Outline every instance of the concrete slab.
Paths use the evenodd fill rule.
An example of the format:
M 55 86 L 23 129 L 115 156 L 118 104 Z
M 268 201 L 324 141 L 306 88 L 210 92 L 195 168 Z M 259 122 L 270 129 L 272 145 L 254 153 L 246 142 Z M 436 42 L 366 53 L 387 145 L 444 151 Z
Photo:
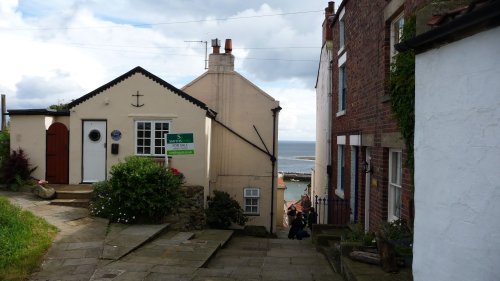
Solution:
M 168 228 L 169 224 L 149 225 L 127 225 L 112 223 L 110 226 L 110 234 L 105 238 L 103 252 L 101 258 L 106 259 L 117 260 L 131 252 L 150 240 L 163 231 Z

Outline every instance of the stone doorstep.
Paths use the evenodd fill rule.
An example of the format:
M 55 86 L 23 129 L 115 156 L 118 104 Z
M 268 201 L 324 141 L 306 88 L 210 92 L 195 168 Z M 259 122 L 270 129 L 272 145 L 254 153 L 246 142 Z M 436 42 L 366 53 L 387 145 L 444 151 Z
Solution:
M 56 191 L 56 198 L 59 199 L 91 199 L 93 194 L 92 190 L 66 190 L 62 190 L 60 191 Z
M 51 200 L 50 204 L 52 205 L 67 206 L 74 207 L 87 208 L 89 205 L 89 199 L 53 199 L 55 200 Z

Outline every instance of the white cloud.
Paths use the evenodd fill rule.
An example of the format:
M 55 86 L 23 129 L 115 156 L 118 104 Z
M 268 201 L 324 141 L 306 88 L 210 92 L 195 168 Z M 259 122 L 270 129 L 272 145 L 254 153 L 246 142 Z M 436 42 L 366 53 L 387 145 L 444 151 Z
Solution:
M 283 2 L 278 0 L 234 1 L 227 0 L 159 1 L 130 1 L 122 0 L 96 1 L 36 0 L 26 1 L 6 0 L 0 2 L 0 40 L 2 44 L 0 76 L 0 91 L 7 94 L 8 108 L 27 108 L 60 102 L 60 96 L 66 97 L 66 101 L 79 97 L 139 65 L 180 88 L 204 72 L 204 44 L 184 42 L 192 40 L 208 41 L 210 54 L 210 38 L 232 38 L 237 70 L 265 91 L 281 102 L 283 109 L 280 115 L 280 139 L 314 139 L 315 104 L 314 85 L 321 40 L 321 24 L 323 17 L 322 12 L 283 15 L 292 12 L 322 11 L 328 2 L 311 4 L 306 1 Z M 229 17 L 241 17 L 239 19 L 213 21 Z M 289 48 L 311 45 L 318 48 Z M 272 14 L 284 14 L 269 17 Z M 154 23 L 149 26 L 142 23 Z

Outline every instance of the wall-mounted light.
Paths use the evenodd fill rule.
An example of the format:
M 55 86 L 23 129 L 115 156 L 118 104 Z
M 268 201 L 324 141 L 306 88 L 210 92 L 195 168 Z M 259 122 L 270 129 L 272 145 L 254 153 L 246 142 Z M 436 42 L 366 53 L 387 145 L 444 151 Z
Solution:
M 363 171 L 366 173 L 373 173 L 373 168 L 371 164 L 366 161 L 364 161 L 363 164 Z

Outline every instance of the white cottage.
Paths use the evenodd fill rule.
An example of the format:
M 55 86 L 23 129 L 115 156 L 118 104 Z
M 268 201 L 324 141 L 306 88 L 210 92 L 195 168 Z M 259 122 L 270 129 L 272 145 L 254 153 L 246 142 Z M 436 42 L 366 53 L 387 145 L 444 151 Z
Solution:
M 52 183 L 68 183 L 72 184 L 91 183 L 106 179 L 111 167 L 129 155 L 140 155 L 152 157 L 162 162 L 165 154 L 164 133 L 192 133 L 194 137 L 195 155 L 173 156 L 170 164 L 185 174 L 187 185 L 199 185 L 205 187 L 205 199 L 214 190 L 226 191 L 238 201 L 250 218 L 248 224 L 263 226 L 270 232 L 275 232 L 277 214 L 281 215 L 282 204 L 277 204 L 277 198 L 284 198 L 277 193 L 277 145 L 279 102 L 274 99 L 234 70 L 234 57 L 231 53 L 231 43 L 228 39 L 225 53 L 219 54 L 219 41 L 215 39 L 214 53 L 210 55 L 208 71 L 180 90 L 142 68 L 137 67 L 108 83 L 70 103 L 68 111 L 52 111 L 44 109 L 9 110 L 11 121 L 11 149 L 23 148 L 37 169 L 33 174 L 34 178 L 45 179 Z
M 140 67 L 137 67 L 93 91 L 71 102 L 67 111 L 54 111 L 43 109 L 9 110 L 10 119 L 11 149 L 21 148 L 26 152 L 34 166 L 38 167 L 33 173 L 34 178 L 45 179 L 52 183 L 69 184 L 92 183 L 106 179 L 111 167 L 129 155 L 139 155 L 152 157 L 161 162 L 164 158 L 165 152 L 164 133 L 193 133 L 195 148 L 194 155 L 174 156 L 171 165 L 183 172 L 186 177 L 187 184 L 204 186 L 208 195 L 209 156 L 212 118 L 217 114 L 209 109 L 207 105 L 171 85 L 165 81 Z
M 415 205 L 413 275 L 415 281 L 438 280 L 500 280 L 500 203 L 500 174 L 498 167 L 500 158 L 500 1 L 474 1 L 474 3 L 434 17 L 429 23 L 435 25 L 432 29 L 398 45 L 399 51 L 416 50 L 415 69 Z

